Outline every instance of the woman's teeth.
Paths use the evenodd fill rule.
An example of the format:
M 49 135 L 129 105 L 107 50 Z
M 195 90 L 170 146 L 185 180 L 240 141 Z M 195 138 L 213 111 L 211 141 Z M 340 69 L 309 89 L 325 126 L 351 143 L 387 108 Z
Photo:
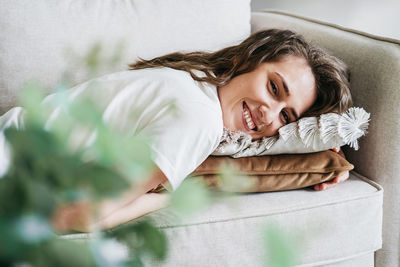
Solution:
M 251 117 L 250 116 L 250 115 L 246 109 L 244 109 L 244 116 L 248 127 L 251 129 L 255 128 L 254 122 L 253 124 Z

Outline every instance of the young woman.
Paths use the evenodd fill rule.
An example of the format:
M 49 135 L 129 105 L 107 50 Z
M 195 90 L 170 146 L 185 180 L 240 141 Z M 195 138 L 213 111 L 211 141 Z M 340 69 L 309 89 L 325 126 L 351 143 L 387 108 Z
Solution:
M 164 206 L 168 198 L 167 194 L 146 193 L 161 184 L 170 190 L 175 190 L 185 178 L 211 154 L 219 144 L 224 126 L 232 130 L 244 131 L 256 139 L 277 134 L 279 128 L 304 116 L 311 116 L 329 112 L 341 113 L 351 106 L 348 69 L 343 62 L 306 42 L 303 37 L 289 30 L 270 29 L 255 33 L 239 44 L 214 52 L 173 53 L 150 60 L 142 60 L 130 65 L 130 70 L 99 77 L 94 80 L 105 90 L 92 89 L 86 82 L 71 89 L 69 95 L 71 99 L 85 95 L 93 98 L 104 111 L 104 119 L 117 129 L 127 134 L 146 133 L 152 138 L 153 142 L 151 146 L 157 168 L 148 180 L 143 184 L 125 192 L 121 197 L 104 201 L 99 208 L 100 220 L 96 221 L 90 216 L 92 207 L 91 203 L 81 203 L 60 207 L 54 217 L 54 226 L 61 230 L 73 229 L 87 232 L 92 225 L 101 228 L 109 228 L 128 221 Z M 349 177 L 347 173 L 330 182 L 315 186 L 315 190 L 324 190 Z M 169 112 L 168 103 L 174 102 L 175 112 Z M 51 103 L 51 96 L 43 102 Z

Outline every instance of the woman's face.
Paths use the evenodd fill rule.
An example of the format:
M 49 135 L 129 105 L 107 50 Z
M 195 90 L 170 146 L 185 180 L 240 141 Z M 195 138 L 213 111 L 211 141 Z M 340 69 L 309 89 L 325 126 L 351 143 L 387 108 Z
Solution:
M 222 109 L 224 126 L 231 130 L 245 132 L 251 135 L 253 140 L 268 136 L 272 136 L 278 133 L 279 128 L 291 122 L 295 121 L 306 111 L 311 107 L 316 98 L 316 90 L 315 79 L 311 69 L 304 58 L 290 55 L 277 62 L 269 62 L 260 64 L 257 68 L 250 72 L 235 77 L 227 84 L 218 88 L 218 94 Z

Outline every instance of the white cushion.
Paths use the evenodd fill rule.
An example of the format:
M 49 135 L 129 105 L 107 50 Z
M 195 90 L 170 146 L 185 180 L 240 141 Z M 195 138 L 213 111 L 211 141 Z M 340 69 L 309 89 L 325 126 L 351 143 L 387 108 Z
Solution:
M 168 208 L 160 210 L 144 217 L 153 219 L 158 227 L 162 228 L 168 238 L 169 246 L 169 254 L 164 264 L 158 263 L 151 259 L 147 259 L 146 263 L 151 266 L 263 266 L 263 237 L 261 233 L 266 226 L 272 223 L 280 229 L 286 235 L 300 237 L 300 258 L 298 264 L 309 266 L 313 266 L 337 263 L 368 254 L 381 248 L 382 242 L 381 238 L 383 190 L 380 186 L 356 173 L 351 171 L 350 179 L 334 188 L 324 191 L 315 191 L 311 189 L 264 193 L 242 194 L 214 204 L 191 218 L 182 219 Z M 75 234 L 63 236 L 69 239 L 87 239 L 91 234 Z
M 250 35 L 250 0 L 219 1 L 209 0 L 176 0 L 172 1 L 158 0 L 131 0 L 123 1 L 101 0 L 34 0 L 14 0 L 0 2 L 0 114 L 15 104 L 17 92 L 27 79 L 36 78 L 49 90 L 57 83 L 64 71 L 68 70 L 72 76 L 72 83 L 83 82 L 89 78 L 88 74 L 74 64 L 73 56 L 65 52 L 69 50 L 82 57 L 97 40 L 103 45 L 104 57 L 110 57 L 120 41 L 125 42 L 122 64 L 102 70 L 104 72 L 111 72 L 127 69 L 127 64 L 136 61 L 138 56 L 148 59 L 176 51 L 184 51 L 205 50 L 214 51 L 229 45 L 236 44 Z

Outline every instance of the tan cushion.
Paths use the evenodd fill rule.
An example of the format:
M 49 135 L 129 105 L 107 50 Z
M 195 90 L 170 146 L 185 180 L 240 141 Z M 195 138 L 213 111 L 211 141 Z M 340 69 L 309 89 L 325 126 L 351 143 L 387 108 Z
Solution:
M 338 154 L 332 151 L 328 150 L 320 152 L 304 154 L 288 154 L 235 158 L 224 156 L 210 156 L 191 174 L 196 179 L 203 179 L 208 186 L 216 190 L 235 192 L 261 192 L 287 190 L 302 188 L 330 180 L 337 176 L 342 172 L 351 170 L 355 167 Z M 237 170 L 231 176 L 227 175 L 221 175 L 223 169 Z M 160 187 L 150 192 L 158 192 L 163 189 Z

